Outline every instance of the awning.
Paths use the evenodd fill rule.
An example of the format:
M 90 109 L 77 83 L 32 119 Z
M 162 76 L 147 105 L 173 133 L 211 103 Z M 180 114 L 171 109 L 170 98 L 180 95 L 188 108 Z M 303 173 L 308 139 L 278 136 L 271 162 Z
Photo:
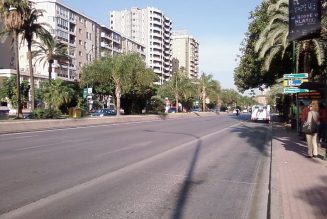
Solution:
M 318 91 L 326 91 L 326 87 L 327 85 L 324 84 L 320 82 L 304 82 L 298 87 L 301 89 L 315 90 Z

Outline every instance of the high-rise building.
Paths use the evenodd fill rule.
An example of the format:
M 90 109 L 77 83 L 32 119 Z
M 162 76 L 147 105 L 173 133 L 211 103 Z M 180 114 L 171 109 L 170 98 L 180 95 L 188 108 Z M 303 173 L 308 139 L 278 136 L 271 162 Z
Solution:
M 173 58 L 177 59 L 178 60 L 179 68 L 183 67 L 185 70 L 189 78 L 197 78 L 199 73 L 199 44 L 197 40 L 193 37 L 188 35 L 185 31 L 177 31 L 179 32 L 174 32 L 172 38 L 172 50 Z
M 158 9 L 149 7 L 143 9 L 137 8 L 131 8 L 130 10 L 116 11 L 110 12 L 110 28 L 121 33 L 125 36 L 142 44 L 145 45 L 146 63 L 148 67 L 152 68 L 159 77 L 158 85 L 171 78 L 172 68 L 172 53 L 171 49 L 172 31 L 172 22 L 169 18 L 165 16 L 163 12 Z

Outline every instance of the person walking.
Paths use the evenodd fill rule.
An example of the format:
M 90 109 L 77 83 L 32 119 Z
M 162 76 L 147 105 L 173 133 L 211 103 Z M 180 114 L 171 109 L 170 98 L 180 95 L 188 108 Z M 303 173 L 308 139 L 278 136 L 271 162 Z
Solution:
M 311 158 L 312 157 L 317 158 L 318 152 L 318 147 L 317 143 L 318 139 L 318 128 L 312 133 L 308 134 L 306 134 L 306 138 L 308 146 L 308 153 L 307 157 Z M 319 125 L 319 103 L 317 100 L 313 100 L 310 105 L 310 110 L 308 113 L 307 118 L 307 122 L 309 123 L 313 122 L 311 121 L 313 120 L 317 128 Z

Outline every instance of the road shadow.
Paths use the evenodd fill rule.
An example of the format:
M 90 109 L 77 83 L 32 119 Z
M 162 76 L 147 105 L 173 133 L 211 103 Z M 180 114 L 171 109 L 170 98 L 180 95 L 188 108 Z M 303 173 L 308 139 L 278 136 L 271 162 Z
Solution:
M 314 218 L 326 218 L 327 212 L 327 176 L 321 176 L 322 185 L 318 186 L 319 187 L 314 187 L 300 191 L 298 195 L 297 194 L 297 198 L 301 199 L 307 202 L 313 207 L 314 211 L 314 215 L 311 216 Z
M 231 128 L 231 132 L 233 133 L 237 133 L 240 138 L 244 140 L 247 144 L 259 151 L 262 155 L 269 156 L 267 145 L 271 141 L 270 130 L 269 124 L 257 125 L 253 125 L 246 122 L 243 122 L 241 126 Z
M 143 130 L 146 132 L 152 132 L 168 134 L 180 135 L 189 136 L 195 139 L 196 139 L 196 146 L 191 160 L 187 172 L 186 177 L 183 182 L 176 199 L 174 210 L 170 218 L 173 219 L 179 219 L 183 218 L 184 211 L 185 209 L 192 186 L 203 183 L 204 182 L 199 182 L 194 180 L 193 177 L 197 162 L 199 160 L 199 156 L 201 149 L 203 143 L 202 142 L 201 138 L 192 134 L 187 133 L 171 132 L 163 131 Z

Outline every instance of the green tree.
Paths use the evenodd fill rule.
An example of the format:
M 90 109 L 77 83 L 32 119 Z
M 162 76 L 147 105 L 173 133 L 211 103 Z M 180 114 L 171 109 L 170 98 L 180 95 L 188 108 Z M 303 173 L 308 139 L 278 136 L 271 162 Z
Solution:
M 197 81 L 199 96 L 202 101 L 202 111 L 205 112 L 206 110 L 206 98 L 209 98 L 209 96 L 217 96 L 220 90 L 220 86 L 218 81 L 213 80 L 213 76 L 210 74 L 206 75 L 204 72 L 199 79 Z
M 47 61 L 48 65 L 49 81 L 51 81 L 52 66 L 54 62 L 54 60 L 56 60 L 61 64 L 67 64 L 70 60 L 70 58 L 68 54 L 67 45 L 64 45 L 66 44 L 60 42 L 57 38 L 53 38 L 50 34 L 46 34 L 41 37 L 41 42 L 35 42 L 36 49 L 32 54 L 35 59 L 36 57 L 36 62 L 44 62 L 44 66 Z
M 188 78 L 187 74 L 186 76 L 185 68 L 181 67 L 177 72 L 175 72 L 170 80 L 165 82 L 164 84 L 159 87 L 158 91 L 158 95 L 159 95 L 163 98 L 167 98 L 174 101 L 176 105 L 176 109 L 177 109 L 180 102 L 181 102 L 183 107 L 186 106 L 188 107 L 186 108 L 190 108 L 189 103 L 192 99 L 195 99 L 197 94 L 197 90 L 194 81 Z
M 26 12 L 28 9 L 28 0 L 9 0 L 5 1 L 0 1 L 0 11 L 1 19 L 4 25 L 4 31 L 1 32 L 1 35 L 4 35 L 4 33 L 10 33 L 12 36 L 14 42 L 14 46 L 16 66 L 17 78 L 16 76 L 17 83 L 16 81 L 17 91 L 17 113 L 16 117 L 21 119 L 22 115 L 21 90 L 20 89 L 20 76 L 19 57 L 18 40 L 19 34 L 22 30 L 24 22 L 26 16 Z
M 75 90 L 72 88 L 73 87 L 62 80 L 58 79 L 54 80 L 50 81 L 52 82 L 44 82 L 41 86 L 40 91 L 43 100 L 44 100 L 48 107 L 49 108 L 53 108 L 57 110 L 64 104 L 68 104 L 72 100 L 75 95 Z
M 254 51 L 255 44 L 260 34 L 267 24 L 268 22 L 268 18 L 267 11 L 269 4 L 267 1 L 263 1 L 250 15 L 250 21 L 247 33 L 245 34 L 245 38 L 242 43 L 240 50 L 241 54 L 239 57 L 239 62 L 238 66 L 234 69 L 234 82 L 240 92 L 244 92 L 246 90 L 251 88 L 255 88 L 267 82 L 263 76 L 264 72 L 262 66 L 263 65 L 262 61 L 258 58 L 258 54 Z
M 142 92 L 145 88 L 152 87 L 153 83 L 156 79 L 155 73 L 151 70 L 146 68 L 145 64 L 141 57 L 136 53 L 131 53 L 127 54 L 123 54 L 111 56 L 103 57 L 102 59 L 93 61 L 90 65 L 84 67 L 81 74 L 81 82 L 83 85 L 88 84 L 106 84 L 114 87 L 114 93 L 116 100 L 116 105 L 117 115 L 121 114 L 120 113 L 121 101 L 122 96 L 136 90 Z
M 18 103 L 17 92 L 17 81 L 16 77 L 18 76 L 13 76 L 15 77 L 5 78 L 3 82 L 3 86 L 0 87 L 0 99 L 1 101 L 5 101 L 9 100 L 13 107 L 16 108 L 17 108 Z M 28 96 L 30 88 L 28 81 L 24 80 L 20 83 L 21 97 L 21 99 L 22 103 L 26 103 L 28 100 Z
M 34 110 L 35 102 L 35 93 L 34 76 L 33 72 L 32 55 L 32 45 L 34 38 L 38 37 L 42 37 L 50 33 L 43 27 L 47 25 L 48 24 L 38 22 L 38 18 L 44 15 L 42 10 L 40 10 L 32 8 L 31 3 L 30 6 L 26 11 L 26 14 L 22 28 L 23 39 L 25 39 L 27 43 L 28 53 L 29 69 L 30 73 L 31 97 L 31 108 L 32 112 Z
M 288 40 L 289 30 L 289 0 L 279 0 L 274 3 L 270 4 L 268 9 L 269 23 L 260 34 L 260 36 L 256 44 L 255 50 L 259 52 L 259 58 L 262 58 L 264 61 L 264 70 L 269 71 L 273 64 L 272 63 L 274 59 L 282 60 L 287 50 L 291 51 L 292 46 Z M 316 38 L 318 39 L 314 39 L 299 41 L 295 44 L 297 45 L 295 52 L 296 52 L 296 66 L 300 65 L 304 67 L 298 70 L 301 72 L 313 73 L 309 76 L 313 79 L 315 75 L 321 73 L 313 70 L 322 65 L 325 59 L 324 43 L 321 38 Z M 290 59 L 290 55 L 286 58 Z M 316 62 L 318 66 L 314 66 Z

